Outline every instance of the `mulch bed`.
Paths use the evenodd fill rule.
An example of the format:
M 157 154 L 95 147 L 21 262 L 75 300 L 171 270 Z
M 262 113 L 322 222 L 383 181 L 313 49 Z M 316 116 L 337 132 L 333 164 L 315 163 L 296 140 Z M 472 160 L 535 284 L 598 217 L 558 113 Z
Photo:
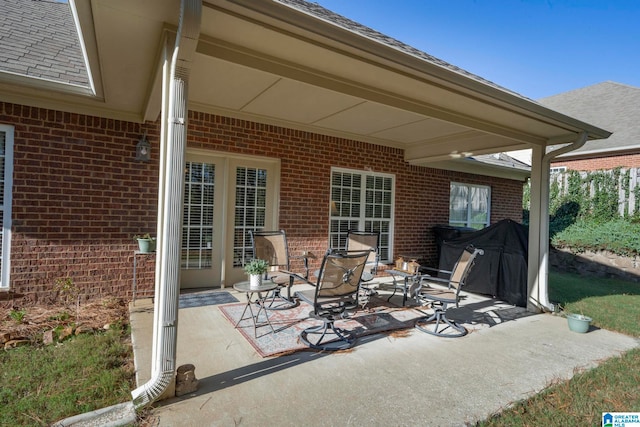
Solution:
M 84 331 L 107 329 L 113 325 L 126 325 L 129 321 L 129 313 L 127 301 L 118 299 L 111 299 L 102 301 L 87 302 L 76 306 L 67 306 L 59 304 L 36 305 L 20 308 L 14 308 L 0 307 L 0 346 L 11 340 L 28 340 L 33 344 L 42 343 L 42 336 L 44 332 L 55 329 L 73 328 L 74 332 L 80 325 Z

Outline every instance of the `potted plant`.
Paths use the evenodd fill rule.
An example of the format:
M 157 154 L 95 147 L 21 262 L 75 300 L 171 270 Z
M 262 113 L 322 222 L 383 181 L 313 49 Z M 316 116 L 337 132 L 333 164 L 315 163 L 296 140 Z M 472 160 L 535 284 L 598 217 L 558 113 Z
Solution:
M 250 288 L 259 288 L 262 283 L 262 278 L 264 274 L 268 271 L 269 265 L 267 261 L 262 259 L 253 259 L 244 265 L 244 270 L 249 276 Z
M 572 313 L 568 313 L 566 316 L 568 322 L 569 330 L 580 333 L 586 333 L 589 329 L 591 321 L 592 323 L 592 318 L 589 317 L 582 314 Z
M 589 330 L 592 318 L 584 315 L 581 310 L 580 314 L 576 313 L 567 312 L 562 305 L 558 304 L 554 311 L 561 316 L 567 319 L 569 330 L 580 333 L 585 333 Z
M 139 251 L 142 253 L 146 253 L 155 252 L 156 248 L 156 239 L 152 237 L 149 233 L 142 235 L 135 235 L 134 238 L 138 243 L 139 247 Z

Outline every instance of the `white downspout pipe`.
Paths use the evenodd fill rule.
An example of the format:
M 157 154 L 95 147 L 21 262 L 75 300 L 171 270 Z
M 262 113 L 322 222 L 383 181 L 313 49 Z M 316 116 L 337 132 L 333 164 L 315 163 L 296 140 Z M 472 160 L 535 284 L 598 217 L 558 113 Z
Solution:
M 542 156 L 540 176 L 535 178 L 538 194 L 534 196 L 534 176 L 532 176 L 531 200 L 533 209 L 534 199 L 539 208 L 531 218 L 530 224 L 533 224 L 537 220 L 539 226 L 537 230 L 530 225 L 530 239 L 538 247 L 530 248 L 533 256 L 529 256 L 529 282 L 530 286 L 528 307 L 530 311 L 546 310 L 554 312 L 554 305 L 549 301 L 548 284 L 549 250 L 549 220 L 550 164 L 554 158 L 567 152 L 575 150 L 583 146 L 587 140 L 588 132 L 582 132 L 575 141 L 556 150 L 546 153 Z
M 150 380 L 132 392 L 133 402 L 136 408 L 149 404 L 158 399 L 171 385 L 175 375 L 178 316 L 178 307 L 180 280 L 180 250 L 184 186 L 184 164 L 186 144 L 188 83 L 192 60 L 199 36 L 202 8 L 201 0 L 181 0 L 178 31 L 172 52 L 169 44 L 165 44 L 165 59 L 163 69 L 163 81 L 161 133 L 160 174 L 159 182 L 156 277 L 151 376 Z

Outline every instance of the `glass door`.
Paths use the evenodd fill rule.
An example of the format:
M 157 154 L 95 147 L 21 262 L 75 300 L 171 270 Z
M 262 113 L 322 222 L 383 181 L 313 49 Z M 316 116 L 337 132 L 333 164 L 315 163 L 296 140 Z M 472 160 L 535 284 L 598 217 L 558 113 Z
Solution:
M 247 278 L 242 269 L 245 262 L 252 258 L 252 251 L 249 230 L 270 229 L 277 226 L 277 184 L 279 173 L 279 161 L 275 159 L 257 159 L 249 157 L 228 157 L 211 153 L 187 152 L 185 168 L 185 186 L 182 243 L 182 257 L 181 288 L 188 288 L 230 286 Z
M 229 169 L 229 181 L 228 192 L 229 196 L 228 213 L 228 222 L 227 226 L 230 231 L 227 242 L 227 256 L 225 266 L 225 286 L 231 286 L 235 283 L 246 279 L 246 275 L 242 269 L 245 263 L 253 258 L 252 245 L 249 230 L 272 230 L 277 229 L 277 185 L 279 173 L 279 163 L 261 160 L 235 159 L 230 162 Z
M 224 178 L 224 159 L 213 157 L 205 157 L 188 153 L 186 157 L 185 172 L 185 185 L 183 209 L 183 221 L 181 251 L 181 288 L 211 287 L 219 285 L 221 274 L 221 242 L 224 236 L 222 225 Z

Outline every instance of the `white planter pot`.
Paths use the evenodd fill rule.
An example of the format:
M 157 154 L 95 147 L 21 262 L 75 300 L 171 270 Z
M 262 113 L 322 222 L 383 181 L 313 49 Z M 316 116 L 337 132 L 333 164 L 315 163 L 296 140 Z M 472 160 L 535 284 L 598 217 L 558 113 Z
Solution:
M 250 286 L 250 288 L 254 289 L 258 289 L 262 284 L 262 275 L 257 274 L 253 274 L 249 276 Z

